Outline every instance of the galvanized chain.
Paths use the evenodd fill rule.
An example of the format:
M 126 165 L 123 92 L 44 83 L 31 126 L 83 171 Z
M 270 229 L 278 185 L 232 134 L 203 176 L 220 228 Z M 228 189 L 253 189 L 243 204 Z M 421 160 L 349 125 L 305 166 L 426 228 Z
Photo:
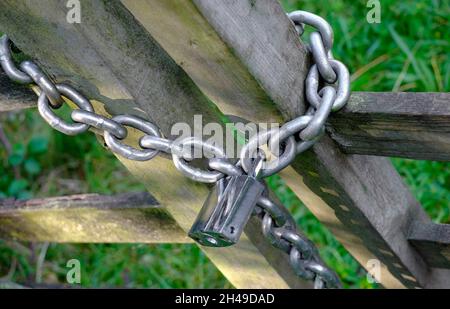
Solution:
M 324 288 L 341 288 L 341 284 L 339 279 L 335 272 L 328 268 L 321 259 L 315 245 L 305 236 L 298 232 L 294 219 L 286 208 L 275 202 L 267 196 L 263 195 L 258 200 L 253 214 L 262 220 L 262 230 L 263 234 L 274 247 L 281 250 L 289 255 L 289 262 L 296 275 L 306 280 L 314 280 L 314 287 L 319 289 Z M 221 159 L 213 158 L 209 160 L 209 168 L 220 171 L 230 176 L 238 176 L 245 173 L 239 161 L 236 165 Z
M 9 38 L 5 35 L 0 38 L 0 64 L 10 79 L 23 84 L 34 84 L 39 87 L 38 110 L 46 122 L 55 129 L 67 135 L 75 135 L 85 132 L 91 128 L 97 129 L 104 137 L 105 142 L 111 151 L 130 160 L 147 161 L 162 153 L 170 154 L 177 169 L 187 177 L 195 181 L 207 183 L 215 183 L 224 178 L 249 173 L 254 156 L 261 151 L 262 146 L 267 146 L 274 159 L 267 160 L 260 177 L 267 177 L 280 171 L 289 165 L 297 155 L 312 147 L 325 132 L 325 123 L 330 113 L 340 109 L 347 103 L 350 93 L 350 79 L 348 69 L 340 62 L 333 59 L 331 52 L 333 44 L 333 32 L 329 24 L 319 16 L 303 11 L 296 11 L 288 14 L 301 36 L 305 25 L 314 26 L 318 31 L 311 34 L 310 47 L 315 63 L 311 68 L 306 80 L 306 97 L 310 106 L 306 114 L 286 123 L 278 130 L 271 130 L 258 134 L 243 147 L 237 164 L 232 163 L 221 148 L 195 138 L 187 138 L 180 141 L 174 141 L 164 138 L 156 125 L 139 117 L 131 115 L 120 115 L 110 118 L 95 113 L 93 106 L 85 96 L 69 85 L 53 83 L 37 65 L 30 61 L 23 61 L 17 69 L 12 57 Z M 305 279 L 314 280 L 316 288 L 336 288 L 341 286 L 339 280 L 334 272 L 326 267 L 320 258 L 314 244 L 296 230 L 294 219 L 284 207 L 277 204 L 265 196 L 261 196 L 258 200 L 254 213 L 262 219 L 263 233 L 272 245 L 289 254 L 291 265 L 297 275 Z M 73 123 L 68 123 L 55 114 L 53 110 L 60 108 L 64 102 L 63 96 L 79 107 L 70 113 Z M 208 170 L 193 167 L 190 163 L 193 159 L 191 149 L 200 149 L 208 158 Z M 138 148 L 122 143 L 128 134 L 128 126 L 143 133 Z M 319 90 L 321 83 L 325 86 Z
M 299 35 L 303 35 L 305 24 L 314 27 L 317 31 L 311 33 L 309 49 L 313 55 L 314 63 L 311 67 L 306 79 L 306 99 L 310 106 L 306 114 L 284 124 L 280 129 L 268 131 L 257 135 L 243 148 L 240 156 L 244 170 L 248 172 L 256 152 L 264 151 L 263 146 L 267 147 L 271 154 L 273 159 L 265 163 L 263 174 L 264 178 L 280 171 L 290 164 L 298 155 L 313 146 L 325 132 L 325 124 L 330 113 L 340 110 L 348 101 L 350 94 L 350 74 L 345 65 L 339 61 L 334 59 L 331 52 L 333 45 L 333 31 L 329 23 L 319 16 L 305 11 L 295 11 L 287 14 L 294 24 Z M 324 86 L 319 90 L 320 85 Z
M 262 212 L 258 215 L 262 218 L 262 230 L 264 235 L 272 245 L 288 254 L 291 267 L 298 276 L 306 280 L 314 280 L 314 284 L 315 288 L 342 288 L 339 279 L 335 272 L 328 268 L 321 259 L 315 246 L 308 238 L 297 231 L 294 218 L 290 215 L 286 208 L 277 204 L 267 197 L 261 197 L 257 204 L 257 211 Z
M 264 150 L 261 146 L 266 146 L 275 158 L 267 163 L 262 173 L 263 178 L 275 174 L 290 164 L 296 156 L 313 146 L 325 132 L 325 123 L 330 113 L 340 110 L 348 101 L 350 94 L 350 73 L 344 64 L 334 59 L 331 52 L 333 44 L 333 31 L 330 25 L 321 17 L 305 11 L 295 11 L 288 14 L 300 36 L 303 34 L 305 25 L 313 26 L 317 31 L 311 34 L 309 49 L 312 53 L 315 64 L 311 67 L 306 80 L 306 98 L 310 106 L 306 114 L 286 123 L 278 130 L 267 131 L 254 137 L 242 148 L 241 159 L 242 168 L 247 172 L 251 166 L 254 154 Z M 314 245 L 305 237 L 296 231 L 294 220 L 284 207 L 278 205 L 266 197 L 261 197 L 258 202 L 257 210 L 262 211 L 262 225 L 263 233 L 272 245 L 289 254 L 291 265 L 297 275 L 305 279 L 314 280 L 316 288 L 337 288 L 341 286 L 337 275 L 323 264 Z M 325 85 L 319 90 L 321 84 Z

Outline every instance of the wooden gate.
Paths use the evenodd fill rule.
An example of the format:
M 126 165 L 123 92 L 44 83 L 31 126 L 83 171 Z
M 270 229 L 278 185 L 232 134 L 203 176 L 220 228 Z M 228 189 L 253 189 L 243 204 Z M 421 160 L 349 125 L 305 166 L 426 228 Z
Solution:
M 1 0 L 0 29 L 9 35 L 18 47 L 36 60 L 56 82 L 67 82 L 79 89 L 93 101 L 96 112 L 108 116 L 123 113 L 139 115 L 156 123 L 166 136 L 170 136 L 170 127 L 177 122 L 193 123 L 194 114 L 202 114 L 204 121 L 224 124 L 224 115 L 236 115 L 256 123 L 283 122 L 301 114 L 305 111 L 304 82 L 311 57 L 277 0 L 198 0 L 180 1 L 140 0 L 82 1 L 82 23 L 70 25 L 66 19 L 67 9 L 64 1 Z M 280 176 L 312 212 L 364 267 L 371 258 L 381 261 L 381 284 L 388 288 L 450 287 L 450 226 L 432 223 L 385 155 L 417 159 L 446 160 L 450 159 L 450 95 L 446 93 L 383 93 L 355 92 L 345 109 L 330 118 L 327 135 L 311 150 L 296 159 Z M 0 211 L 0 237 L 31 241 L 76 242 L 126 242 L 155 243 L 168 242 L 189 243 L 185 233 L 190 227 L 206 197 L 209 188 L 185 179 L 165 158 L 156 158 L 150 162 L 135 162 L 118 157 L 130 172 L 146 185 L 152 196 L 144 193 L 113 197 L 92 195 L 34 200 L 26 202 L 4 201 Z M 230 248 L 201 248 L 233 285 L 239 288 L 262 288 L 311 287 L 309 283 L 294 276 L 286 262 L 288 257 L 272 248 L 261 234 L 258 220 L 251 220 L 239 244 Z M 35 101 L 30 90 L 13 86 L 1 75 L 0 111 L 32 107 Z M 130 141 L 137 137 L 130 132 Z

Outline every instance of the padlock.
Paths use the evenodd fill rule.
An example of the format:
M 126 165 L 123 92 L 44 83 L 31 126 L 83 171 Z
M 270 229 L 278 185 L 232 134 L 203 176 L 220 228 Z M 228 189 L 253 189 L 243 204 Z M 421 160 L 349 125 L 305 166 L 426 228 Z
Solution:
M 189 233 L 189 236 L 202 245 L 213 247 L 223 247 L 230 246 L 237 243 L 254 209 L 259 198 L 263 193 L 265 189 L 264 185 L 257 177 L 262 165 L 262 158 L 257 158 L 254 162 L 253 167 L 248 175 L 234 176 L 222 179 L 216 183 L 209 195 Z

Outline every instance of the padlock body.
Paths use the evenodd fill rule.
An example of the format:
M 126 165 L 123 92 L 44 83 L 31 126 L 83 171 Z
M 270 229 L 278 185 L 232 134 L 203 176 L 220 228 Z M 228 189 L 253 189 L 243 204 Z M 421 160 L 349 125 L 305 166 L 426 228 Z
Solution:
M 204 246 L 221 247 L 229 246 L 237 243 L 255 207 L 258 200 L 265 188 L 263 184 L 255 178 L 244 175 L 242 176 L 230 177 L 226 184 L 220 183 L 216 185 L 209 195 L 193 226 L 189 232 L 189 236 Z

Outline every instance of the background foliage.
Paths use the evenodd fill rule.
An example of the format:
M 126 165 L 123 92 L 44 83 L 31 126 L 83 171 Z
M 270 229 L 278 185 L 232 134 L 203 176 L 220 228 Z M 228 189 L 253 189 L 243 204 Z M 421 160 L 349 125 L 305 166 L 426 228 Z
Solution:
M 407 1 L 382 1 L 381 24 L 369 24 L 366 20 L 367 9 L 365 1 L 335 0 L 310 1 L 282 0 L 285 10 L 303 9 L 319 14 L 329 21 L 335 31 L 334 56 L 347 64 L 352 74 L 352 90 L 364 91 L 450 91 L 449 30 L 450 2 L 437 0 Z M 72 258 L 80 259 L 82 267 L 82 286 L 89 287 L 231 288 L 230 284 L 195 246 L 185 245 L 119 245 L 89 244 L 82 245 L 34 244 L 0 241 L 0 282 L 14 282 L 28 286 L 64 284 L 66 272 L 65 263 Z M 67 137 L 49 128 L 40 118 L 35 110 L 17 113 L 0 114 L 0 197 L 30 198 L 92 192 L 107 194 L 143 190 L 143 186 L 136 182 L 112 155 L 102 149 L 92 134 L 86 134 L 76 137 Z M 295 216 L 301 228 L 318 246 L 325 261 L 339 273 L 346 287 L 355 288 L 371 288 L 375 287 L 367 282 L 365 272 L 327 230 L 321 226 L 315 218 L 276 175 L 269 180 L 270 185 Z M 437 222 L 450 223 L 449 205 L 450 197 L 450 172 L 448 163 L 392 159 L 395 165 L 431 217 Z

